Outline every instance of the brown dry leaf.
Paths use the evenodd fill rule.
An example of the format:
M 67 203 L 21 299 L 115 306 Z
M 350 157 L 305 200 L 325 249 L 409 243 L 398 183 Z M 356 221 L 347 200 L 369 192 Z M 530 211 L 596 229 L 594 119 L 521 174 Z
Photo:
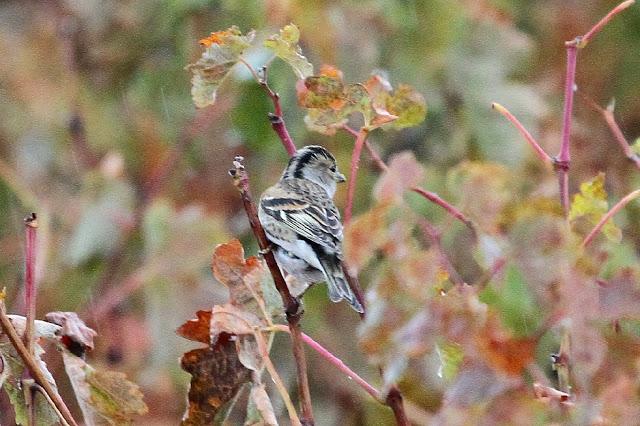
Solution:
M 377 200 L 382 202 L 387 201 L 401 201 L 405 191 L 423 181 L 425 174 L 425 169 L 416 159 L 413 153 L 409 151 L 404 151 L 392 156 L 388 168 L 379 179 L 374 188 L 374 195 Z
M 179 327 L 176 331 L 178 335 L 190 340 L 204 343 L 208 345 L 211 343 L 210 332 L 211 311 L 199 310 L 196 314 L 197 318 L 188 321 Z
M 197 426 L 208 424 L 213 424 L 216 415 L 223 410 L 228 403 L 233 400 L 242 385 L 251 380 L 251 370 L 247 369 L 240 361 L 237 354 L 235 344 L 228 335 L 221 335 L 213 348 L 195 349 L 184 354 L 181 360 L 182 369 L 192 375 L 188 396 L 188 407 L 182 421 L 182 425 Z
M 261 294 L 260 280 L 266 271 L 264 264 L 255 256 L 245 259 L 244 254 L 244 250 L 239 240 L 235 239 L 227 243 L 220 244 L 215 247 L 211 264 L 213 273 L 216 279 L 229 289 L 231 302 L 233 304 L 239 306 L 243 305 L 253 300 L 252 290 L 257 295 Z
M 502 394 L 517 387 L 522 381 L 518 378 L 509 378 L 501 375 L 494 370 L 483 364 L 468 363 L 463 365 L 454 382 L 446 391 L 444 397 L 445 405 L 452 405 L 465 407 L 478 404 L 482 404 L 490 401 Z
M 87 349 L 94 350 L 94 344 L 93 339 L 97 336 L 96 332 L 84 323 L 75 312 L 49 312 L 45 317 L 48 321 L 63 327 L 59 334 L 63 345 L 75 355 L 82 356 Z

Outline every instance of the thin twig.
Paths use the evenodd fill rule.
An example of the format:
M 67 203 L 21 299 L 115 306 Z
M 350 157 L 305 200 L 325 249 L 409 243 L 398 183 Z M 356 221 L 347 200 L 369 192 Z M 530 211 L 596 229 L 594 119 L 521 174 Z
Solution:
M 577 48 L 575 44 L 566 44 L 567 54 L 567 65 L 565 81 L 565 99 L 563 113 L 562 138 L 560 152 L 556 158 L 555 165 L 558 175 L 559 189 L 561 204 L 566 217 L 569 211 L 569 182 L 570 154 L 570 138 L 572 119 L 573 100 L 574 92 L 577 55 Z
M 350 174 L 348 184 L 348 188 L 347 197 L 344 215 L 344 223 L 347 224 L 351 220 L 357 177 L 361 153 L 364 144 L 368 134 L 368 129 L 363 128 L 357 133 L 351 158 Z
M 273 364 L 269 355 L 269 348 L 260 331 L 256 331 L 254 334 L 258 347 L 260 353 L 265 366 L 282 398 L 289 415 L 292 425 L 296 426 L 301 424 L 300 420 L 284 384 L 274 365 Z
M 610 22 L 615 16 L 635 3 L 635 0 L 628 0 L 621 3 L 613 9 L 595 25 L 582 37 L 578 44 L 578 48 L 584 48 L 591 40 L 594 36 L 602 30 L 604 26 Z
M 594 110 L 602 115 L 610 130 L 614 136 L 615 139 L 622 149 L 626 157 L 640 170 L 640 156 L 633 151 L 622 131 L 615 119 L 614 112 L 612 107 L 604 108 L 599 105 L 585 94 L 579 92 L 583 100 Z
M 257 82 L 263 89 L 272 101 L 274 108 L 274 113 L 269 113 L 268 118 L 273 129 L 280 139 L 285 149 L 290 156 L 294 155 L 296 151 L 295 145 L 288 131 L 284 121 L 282 109 L 280 102 L 280 98 L 278 94 L 270 88 L 267 78 L 267 66 L 261 67 L 262 76 L 244 59 L 240 57 L 239 61 L 244 64 Z
M 370 384 L 347 366 L 344 362 L 306 334 L 302 333 L 301 337 L 303 341 L 320 355 L 341 371 L 350 379 L 351 379 L 373 397 L 377 401 L 384 404 L 385 402 L 381 395 L 380 391 Z M 289 328 L 283 325 L 274 325 L 268 329 L 290 333 Z
M 623 198 L 616 204 L 602 217 L 598 223 L 583 241 L 581 245 L 583 248 L 589 245 L 595 237 L 601 230 L 607 222 L 612 217 L 623 208 L 631 201 L 639 197 L 640 195 L 640 189 L 632 192 Z
M 72 426 L 76 426 L 77 424 L 61 397 L 53 388 L 51 384 L 47 380 L 34 358 L 29 352 L 16 331 L 6 313 L 4 301 L 0 300 L 0 325 L 3 331 L 7 336 L 25 365 L 30 372 L 33 378 L 43 389 L 52 401 L 64 420 Z
M 302 317 L 299 301 L 291 295 L 273 254 L 271 250 L 271 246 L 259 221 L 256 207 L 251 196 L 248 175 L 242 161 L 243 157 L 236 157 L 232 168 L 229 172 L 234 181 L 234 185 L 239 190 L 248 219 L 259 246 L 263 253 L 265 261 L 270 270 L 275 285 L 282 299 L 292 339 L 293 353 L 296 363 L 300 403 L 302 407 L 302 424 L 307 425 L 314 425 L 311 400 L 308 381 L 306 361 L 300 327 L 300 321 Z
M 553 158 L 547 154 L 544 150 L 530 133 L 512 113 L 499 103 L 492 103 L 492 108 L 496 110 L 511 122 L 534 150 L 537 155 L 545 164 L 549 166 L 553 164 Z
M 36 213 L 32 213 L 24 219 L 26 236 L 25 257 L 25 293 L 26 317 L 26 324 L 23 339 L 29 353 L 33 356 L 35 343 L 34 332 L 34 325 L 36 313 L 36 283 L 35 276 L 36 254 L 36 234 L 38 225 Z
M 445 269 L 447 272 L 451 281 L 456 285 L 460 285 L 464 284 L 464 281 L 454 267 L 443 247 L 441 241 L 441 234 L 439 230 L 427 220 L 421 217 L 418 220 L 418 226 L 422 229 L 423 233 L 433 244 L 439 254 L 441 267 Z

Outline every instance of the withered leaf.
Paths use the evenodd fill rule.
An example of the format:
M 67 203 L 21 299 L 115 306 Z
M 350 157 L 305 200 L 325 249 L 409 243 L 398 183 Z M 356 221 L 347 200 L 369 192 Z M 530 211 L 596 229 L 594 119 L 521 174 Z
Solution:
M 604 318 L 615 320 L 624 318 L 631 319 L 640 319 L 640 290 L 638 277 L 632 269 L 624 269 L 619 272 L 611 279 L 600 285 L 599 290 L 600 309 Z
M 181 360 L 182 369 L 192 375 L 188 395 L 188 407 L 182 421 L 182 425 L 189 426 L 196 426 L 208 424 L 213 424 L 215 417 L 226 405 L 232 401 L 244 383 L 251 380 L 251 370 L 247 369 L 240 361 L 237 354 L 235 344 L 229 337 L 222 335 L 213 348 L 195 349 L 184 354 Z
M 94 350 L 94 344 L 93 339 L 97 336 L 96 332 L 84 323 L 75 312 L 61 312 L 57 311 L 46 314 L 45 318 L 49 321 L 62 327 L 60 334 L 62 343 L 73 353 L 78 356 L 82 356 L 87 349 Z
M 187 339 L 207 344 L 211 344 L 210 331 L 211 311 L 199 310 L 196 314 L 197 318 L 189 320 L 177 329 L 177 334 Z
M 404 151 L 392 156 L 387 170 L 382 175 L 376 184 L 374 191 L 375 197 L 380 201 L 397 201 L 401 200 L 403 195 L 406 190 L 422 182 L 425 175 L 425 169 L 416 159 L 413 153 L 409 151 Z
M 250 393 L 250 398 L 255 405 L 262 418 L 264 426 L 277 426 L 278 424 L 271 401 L 265 389 L 264 384 L 253 384 Z
M 219 334 L 224 333 L 236 335 L 240 335 L 253 334 L 258 326 L 259 328 L 262 324 L 261 320 L 255 315 L 236 306 L 231 304 L 226 304 L 221 306 L 217 305 L 212 308 L 211 315 L 210 324 L 211 342 L 215 342 Z

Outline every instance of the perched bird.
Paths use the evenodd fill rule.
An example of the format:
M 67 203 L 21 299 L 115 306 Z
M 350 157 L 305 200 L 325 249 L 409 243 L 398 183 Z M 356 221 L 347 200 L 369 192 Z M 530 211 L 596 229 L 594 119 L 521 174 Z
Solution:
M 298 296 L 311 284 L 321 281 L 326 281 L 330 300 L 336 302 L 346 299 L 356 311 L 362 313 L 364 308 L 357 299 L 345 279 L 342 268 L 342 249 L 343 229 L 339 213 L 333 201 L 337 183 L 347 180 L 338 170 L 335 159 L 331 153 L 321 146 L 306 146 L 298 151 L 290 160 L 279 181 L 263 193 L 260 202 L 258 216 L 268 238 L 274 245 L 274 255 L 281 269 L 304 284 L 302 289 L 289 289 L 294 296 Z

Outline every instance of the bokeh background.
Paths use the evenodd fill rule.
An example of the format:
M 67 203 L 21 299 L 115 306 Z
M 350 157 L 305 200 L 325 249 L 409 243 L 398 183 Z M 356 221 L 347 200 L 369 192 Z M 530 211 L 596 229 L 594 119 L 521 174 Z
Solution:
M 618 2 L 605 0 L 463 0 L 256 1 L 248 0 L 106 0 L 2 1 L 0 5 L 0 284 L 7 287 L 9 310 L 18 314 L 23 308 L 24 215 L 35 210 L 41 219 L 38 237 L 39 315 L 56 310 L 77 311 L 98 333 L 96 350 L 90 355 L 92 362 L 125 372 L 141 386 L 151 413 L 138 424 L 177 424 L 184 410 L 188 377 L 177 365 L 180 354 L 194 345 L 177 336 L 174 330 L 198 310 L 226 300 L 226 290 L 212 278 L 208 264 L 213 247 L 236 235 L 252 254 L 256 250 L 239 199 L 226 171 L 236 153 L 245 156 L 256 194 L 276 180 L 288 158 L 266 119 L 271 103 L 247 73 L 240 70 L 223 83 L 216 106 L 196 111 L 190 97 L 190 74 L 183 68 L 200 55 L 199 38 L 236 24 L 244 31 L 256 28 L 260 41 L 291 21 L 300 26 L 303 51 L 314 65 L 332 64 L 343 70 L 346 81 L 364 81 L 374 69 L 387 72 L 392 83 L 408 82 L 426 97 L 429 112 L 423 125 L 402 131 L 375 132 L 370 139 L 385 157 L 409 148 L 428 169 L 424 186 L 455 202 L 445 183 L 447 170 L 464 160 L 489 160 L 539 176 L 533 154 L 510 124 L 489 107 L 494 100 L 512 109 L 550 154 L 558 152 L 565 63 L 564 41 L 584 32 Z M 630 142 L 640 134 L 640 8 L 635 6 L 614 20 L 579 57 L 577 80 L 578 88 L 603 106 L 615 97 L 617 119 Z M 599 171 L 607 172 L 607 190 L 616 200 L 639 185 L 638 175 L 623 155 L 600 116 L 577 98 L 573 134 L 572 190 Z M 318 424 L 390 424 L 391 416 L 314 354 L 309 354 L 312 390 Z M 373 382 L 379 381 L 376 369 L 367 364 L 357 345 L 358 318 L 343 304 L 329 304 L 323 288 L 313 288 L 305 298 L 304 329 Z M 293 73 L 277 60 L 269 71 L 271 86 L 281 94 L 286 122 L 297 145 L 322 144 L 334 152 L 343 171 L 347 170 L 353 141 L 348 135 L 324 136 L 306 131 L 301 110 L 296 104 Z M 377 172 L 365 162 L 359 178 L 355 213 L 368 209 Z M 434 409 L 421 382 L 408 378 L 403 382 L 416 406 L 423 411 Z M 295 388 L 285 339 L 276 341 L 274 360 Z M 639 246 L 640 223 L 629 219 L 624 234 Z M 0 424 L 12 424 L 7 398 L 0 395 Z M 248 60 L 259 65 L 269 54 L 259 48 L 247 52 Z M 424 213 L 438 223 L 444 213 L 435 206 L 423 205 Z M 638 217 L 640 209 L 630 204 L 627 218 Z M 61 379 L 62 394 L 73 401 L 67 384 Z M 336 195 L 339 206 L 344 207 L 344 189 Z

